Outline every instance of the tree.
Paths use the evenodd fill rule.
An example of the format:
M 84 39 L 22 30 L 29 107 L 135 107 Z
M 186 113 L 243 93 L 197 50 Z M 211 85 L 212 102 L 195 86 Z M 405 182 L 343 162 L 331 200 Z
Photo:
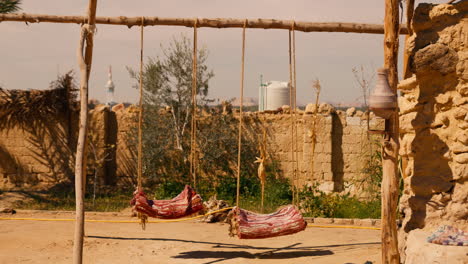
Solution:
M 144 104 L 143 145 L 143 172 L 146 186 L 158 185 L 156 196 L 162 199 L 172 197 L 180 192 L 181 188 L 190 181 L 189 163 L 190 147 L 190 123 L 192 112 L 192 101 L 191 97 L 192 83 L 192 45 L 189 39 L 183 36 L 179 38 L 174 38 L 167 48 L 161 47 L 163 56 L 155 58 L 148 58 L 143 70 Z M 198 50 L 197 81 L 197 119 L 196 158 L 198 181 L 197 191 L 208 197 L 215 192 L 220 192 L 220 197 L 232 199 L 236 188 L 235 172 L 237 165 L 238 118 L 231 111 L 223 111 L 222 105 L 209 106 L 207 96 L 209 87 L 208 82 L 215 75 L 206 65 L 208 53 L 205 48 Z M 257 153 L 255 140 L 256 132 L 243 133 L 242 161 L 253 161 Z M 241 171 L 243 178 L 243 182 L 257 182 L 253 162 L 244 162 Z M 137 146 L 136 128 L 129 132 L 128 138 L 132 141 L 130 145 Z M 139 72 L 128 68 L 131 77 L 139 84 Z M 240 191 L 244 194 L 246 187 Z
M 368 99 L 370 95 L 371 91 L 371 87 L 373 83 L 375 75 L 371 72 L 368 72 L 362 64 L 359 68 L 357 67 L 353 67 L 352 70 L 353 75 L 355 80 L 361 89 L 362 95 L 362 97 L 364 104 L 365 109 L 368 113 Z
M 352 70 L 355 80 L 358 84 L 361 89 L 363 101 L 364 103 L 365 113 L 367 121 L 367 137 L 370 138 L 369 133 L 370 128 L 369 124 L 370 120 L 369 116 L 370 116 L 369 108 L 368 103 L 368 98 L 370 97 L 371 89 L 372 83 L 373 85 L 375 75 L 372 73 L 367 72 L 367 71 L 364 66 L 361 65 L 360 68 L 354 67 L 353 66 Z M 372 153 L 372 148 L 371 151 Z
M 178 39 L 174 38 L 167 49 L 161 45 L 161 49 L 163 53 L 162 57 L 152 58 L 150 57 L 144 66 L 143 75 L 143 84 L 145 92 L 144 102 L 146 112 L 146 106 L 159 108 L 167 106 L 170 110 L 175 141 L 175 148 L 181 151 L 184 150 L 183 138 L 190 120 L 192 103 L 191 94 L 192 85 L 193 51 L 191 40 L 183 35 Z M 208 89 L 208 82 L 214 75 L 213 71 L 208 69 L 206 62 L 208 55 L 208 51 L 204 48 L 198 50 L 197 61 L 197 105 L 204 106 L 210 101 L 207 99 Z M 130 76 L 139 82 L 139 72 L 127 67 Z
M 22 9 L 18 6 L 21 4 L 21 0 L 0 0 L 0 13 L 13 13 L 18 11 Z

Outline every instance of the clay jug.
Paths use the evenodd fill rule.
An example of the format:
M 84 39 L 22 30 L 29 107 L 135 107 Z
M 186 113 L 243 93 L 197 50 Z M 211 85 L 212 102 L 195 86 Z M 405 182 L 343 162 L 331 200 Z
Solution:
M 397 107 L 397 99 L 396 95 L 392 90 L 389 85 L 388 80 L 388 72 L 386 68 L 382 68 L 377 70 L 377 80 L 376 85 L 369 99 L 369 107 L 376 115 L 385 119 L 390 118 L 395 111 Z

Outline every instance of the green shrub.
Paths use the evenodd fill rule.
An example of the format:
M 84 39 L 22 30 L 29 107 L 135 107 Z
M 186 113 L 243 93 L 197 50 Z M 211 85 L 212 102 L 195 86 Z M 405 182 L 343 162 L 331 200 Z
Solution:
M 354 196 L 348 194 L 330 193 L 326 193 L 318 189 L 318 184 L 314 184 L 311 188 L 306 188 L 300 192 L 300 209 L 304 212 L 304 216 L 315 217 L 340 218 L 380 218 L 381 210 L 381 204 L 379 199 L 361 200 Z
M 341 199 L 337 205 L 337 209 L 332 217 L 337 218 L 359 218 L 361 219 L 366 218 L 370 218 L 379 219 L 381 216 L 381 201 L 376 199 L 367 201 L 362 201 L 354 197 L 350 197 L 348 196 Z
M 150 194 L 149 199 L 153 199 L 155 198 L 159 200 L 167 199 L 171 199 L 173 198 L 181 192 L 184 188 L 185 184 L 181 182 L 171 181 L 165 181 L 161 183 L 155 188 L 151 188 L 149 191 L 155 192 L 153 198 Z

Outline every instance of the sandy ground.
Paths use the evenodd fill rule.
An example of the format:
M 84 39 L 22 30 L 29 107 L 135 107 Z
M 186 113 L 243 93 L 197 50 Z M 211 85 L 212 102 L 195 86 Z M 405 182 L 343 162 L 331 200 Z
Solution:
M 364 263 L 368 261 L 380 264 L 380 231 L 375 230 L 325 228 L 308 228 L 304 231 L 294 235 L 260 240 L 240 240 L 228 236 L 228 226 L 224 224 L 210 224 L 192 221 L 175 223 L 150 223 L 144 232 L 138 224 L 106 223 L 86 223 L 85 232 L 84 263 L 224 263 L 334 263 Z M 71 263 L 74 226 L 74 222 L 59 222 L 0 220 L 0 263 Z M 28 211 L 21 211 L 14 215 L 0 214 L 0 217 L 75 218 L 72 212 Z M 136 220 L 125 213 L 88 213 L 86 219 Z

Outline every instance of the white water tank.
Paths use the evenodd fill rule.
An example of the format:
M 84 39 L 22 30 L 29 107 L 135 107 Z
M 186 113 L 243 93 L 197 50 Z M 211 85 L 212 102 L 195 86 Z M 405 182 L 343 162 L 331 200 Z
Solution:
M 264 110 L 276 110 L 284 105 L 290 105 L 290 99 L 289 82 L 271 81 L 266 83 L 267 84 L 264 90 L 265 93 L 264 98 Z

